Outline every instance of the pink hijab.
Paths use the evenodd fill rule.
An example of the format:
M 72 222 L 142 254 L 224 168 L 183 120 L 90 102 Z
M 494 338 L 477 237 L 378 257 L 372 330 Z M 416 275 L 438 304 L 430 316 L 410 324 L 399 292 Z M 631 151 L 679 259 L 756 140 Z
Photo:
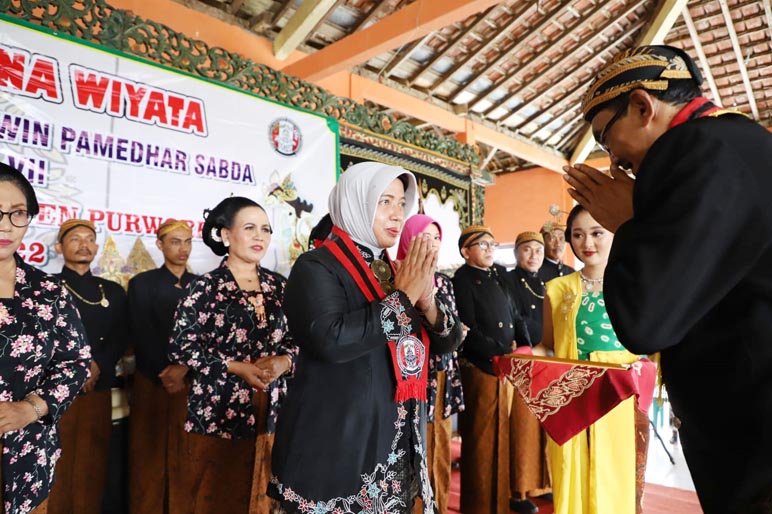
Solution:
M 422 214 L 417 214 L 412 216 L 406 221 L 400 237 L 397 254 L 397 260 L 402 260 L 406 255 L 412 238 L 423 232 L 429 224 L 434 224 L 437 226 L 441 241 L 442 237 L 442 229 L 439 223 L 429 216 Z

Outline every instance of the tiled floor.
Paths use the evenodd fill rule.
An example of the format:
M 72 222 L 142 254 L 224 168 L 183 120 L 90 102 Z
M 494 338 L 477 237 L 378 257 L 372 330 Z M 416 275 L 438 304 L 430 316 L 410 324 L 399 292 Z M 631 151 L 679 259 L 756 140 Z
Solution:
M 657 431 L 664 441 L 664 445 L 657 440 L 653 428 L 650 432 L 650 439 L 646 475 L 646 482 L 686 490 L 694 491 L 694 486 L 679 443 L 671 443 L 672 432 L 665 422 L 664 427 L 657 427 Z M 671 463 L 665 449 L 670 453 L 676 464 Z
M 646 478 L 646 484 L 644 500 L 644 514 L 702 514 L 687 465 L 678 440 L 671 443 L 672 431 L 667 423 L 668 413 L 666 403 L 665 408 L 664 424 L 655 428 L 665 444 L 659 442 L 651 426 Z M 459 505 L 459 476 L 456 470 L 452 482 L 449 514 L 456 513 Z M 540 514 L 549 514 L 553 513 L 552 504 L 536 499 Z M 669 452 L 675 463 L 671 463 L 670 458 L 665 450 Z

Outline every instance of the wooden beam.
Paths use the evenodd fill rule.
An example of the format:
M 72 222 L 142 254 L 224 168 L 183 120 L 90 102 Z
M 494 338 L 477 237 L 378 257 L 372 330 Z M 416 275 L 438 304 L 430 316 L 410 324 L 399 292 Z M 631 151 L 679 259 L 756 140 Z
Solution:
M 542 103 L 537 110 L 530 116 L 514 127 L 511 127 L 518 132 L 523 131 L 524 133 L 526 127 L 537 118 L 546 114 L 550 113 L 555 109 L 561 107 L 562 111 L 552 117 L 545 125 L 551 124 L 562 117 L 567 113 L 572 111 L 578 109 L 581 100 L 581 96 L 575 99 L 573 97 L 584 90 L 584 88 L 588 87 L 594 77 L 591 77 L 583 81 L 577 81 L 573 87 L 569 89 L 558 99 L 549 99 L 553 102 L 546 107 Z M 529 136 L 541 129 L 539 128 L 527 134 Z M 536 98 L 529 100 L 529 102 L 533 102 Z
M 642 36 L 636 46 L 663 44 L 665 38 L 677 19 L 680 15 L 687 4 L 688 0 L 666 0 L 662 5 L 646 32 Z
M 759 37 L 765 39 L 768 32 L 766 25 L 766 16 L 763 13 L 751 16 L 744 16 L 743 21 L 746 27 L 754 26 L 754 29 L 747 29 L 743 32 L 743 36 L 749 40 L 747 41 L 755 42 L 759 41 Z M 731 38 L 726 34 L 720 36 L 716 34 L 710 41 L 705 43 L 704 47 L 707 56 L 712 54 L 707 48 L 718 48 L 720 53 L 724 47 L 722 43 L 731 42 Z M 672 46 L 684 47 L 692 41 L 688 31 L 685 35 L 675 38 L 668 34 L 668 44 Z M 707 23 L 703 17 L 698 20 L 703 24 Z M 756 45 L 759 43 L 750 43 Z M 735 5 L 734 9 L 738 8 Z M 754 56 L 758 54 L 754 53 Z
M 391 87 L 385 83 L 358 75 L 351 75 L 351 88 L 356 90 L 363 98 L 384 107 L 408 113 L 413 117 L 427 122 L 446 130 L 458 133 L 472 132 L 475 140 L 522 159 L 559 172 L 567 162 L 566 158 L 558 153 L 535 144 L 523 138 L 508 134 L 480 122 L 460 117 L 447 108 L 436 105 Z
M 292 0 L 286 0 L 280 7 L 274 15 L 271 21 L 273 25 L 278 25 L 278 23 L 284 15 L 295 2 Z
M 685 6 L 682 12 L 682 16 L 687 27 L 693 45 L 701 64 L 704 77 L 708 83 L 715 104 L 722 106 L 722 102 L 708 61 L 703 49 L 702 44 L 690 13 L 688 6 Z
M 581 113 L 577 110 L 568 109 L 555 119 L 559 119 L 567 114 L 572 113 L 574 114 L 568 120 L 563 122 L 563 126 L 571 127 L 568 131 L 561 133 L 560 130 L 553 132 L 543 143 L 551 147 L 557 147 L 557 144 L 562 141 L 566 134 L 570 132 L 574 128 L 578 127 L 583 128 Z M 527 135 L 526 137 L 531 137 L 531 135 Z
M 611 18 L 604 19 L 604 23 L 580 40 L 572 45 L 573 49 L 563 55 L 556 61 L 550 61 L 550 67 L 546 73 L 553 69 L 560 69 L 566 62 L 570 62 L 577 53 L 584 51 L 587 46 L 603 35 L 606 30 L 617 24 L 618 18 L 627 16 L 638 8 L 646 0 L 641 0 L 626 6 L 623 12 Z M 559 47 L 567 37 L 571 37 L 571 31 L 566 31 L 563 35 L 530 57 L 527 63 L 522 63 L 524 67 L 536 62 L 543 58 L 547 58 L 551 49 Z M 518 96 L 523 89 L 532 85 L 532 83 L 522 84 L 517 88 L 509 91 L 507 95 L 498 101 L 496 105 L 492 106 L 484 111 L 487 116 L 497 108 L 505 105 L 511 100 Z M 507 120 L 515 116 L 526 104 L 524 103 L 514 108 L 507 116 Z M 489 94 L 475 100 L 473 108 L 488 96 Z M 612 44 L 617 45 L 621 41 L 621 37 L 615 36 Z M 536 80 L 540 79 L 545 73 L 540 73 Z M 590 16 L 600 9 L 596 8 Z M 580 63 L 571 63 L 576 67 Z M 581 64 L 585 59 L 579 59 Z M 593 54 L 593 58 L 598 56 Z
M 243 1 L 244 0 L 233 0 L 231 4 L 228 7 L 228 12 L 235 15 L 241 8 Z
M 374 73 L 371 78 L 352 74 L 350 82 L 351 88 L 356 90 L 361 97 L 357 100 L 361 103 L 368 100 L 373 102 L 382 107 L 395 109 L 401 112 L 410 113 L 411 116 L 449 131 L 459 133 L 465 131 L 465 119 L 456 115 L 443 107 L 389 86 L 388 80 L 379 81 Z M 349 96 L 347 93 L 340 96 Z
M 554 103 L 545 110 L 535 112 L 530 118 L 535 118 L 541 116 L 549 112 L 554 107 L 558 105 L 568 105 L 570 106 L 556 115 L 552 116 L 549 121 L 529 131 L 522 129 L 514 129 L 519 133 L 530 139 L 536 134 L 543 130 L 548 126 L 560 121 L 562 117 L 572 114 L 570 120 L 561 122 L 561 126 L 570 125 L 576 123 L 581 124 L 582 120 L 581 113 L 578 108 L 580 99 L 576 98 L 569 102 L 568 97 L 564 97 L 559 101 Z M 554 138 L 554 134 L 560 130 L 552 131 L 549 136 L 544 141 L 548 141 Z M 523 123 L 522 128 L 527 127 L 528 123 Z
M 565 71 L 565 75 L 550 82 L 550 84 L 546 89 L 536 92 L 532 97 L 521 104 L 511 111 L 509 115 L 501 120 L 505 124 L 527 106 L 532 105 L 537 99 L 547 97 L 567 79 L 575 75 L 578 69 L 582 65 L 587 66 L 604 52 L 615 49 L 617 45 L 622 43 L 635 32 L 640 29 L 641 24 L 635 24 L 622 34 L 614 38 L 611 44 L 598 53 L 594 53 L 587 59 L 579 59 L 576 63 L 575 67 L 570 69 L 562 68 L 562 61 L 557 67 Z M 516 128 L 524 127 L 545 113 L 544 109 L 538 108 L 534 113 L 520 123 Z M 555 103 L 565 102 L 570 94 L 574 93 L 591 83 L 592 77 L 576 86 L 568 93 Z M 553 120 L 546 124 L 550 124 Z
M 577 25 L 573 27 L 567 27 L 566 31 L 561 31 L 561 35 L 557 39 L 553 39 L 539 51 L 533 54 L 527 59 L 519 64 L 521 65 L 497 84 L 496 88 L 489 91 L 481 95 L 473 101 L 471 107 L 473 110 L 484 101 L 488 99 L 496 90 L 507 87 L 515 81 L 519 81 L 522 89 L 523 70 L 540 59 L 547 57 L 549 51 L 555 48 L 559 48 L 570 39 L 574 48 L 578 49 L 582 46 L 574 41 L 572 29 Z M 606 4 L 599 3 L 585 17 L 576 21 L 576 25 L 584 23 L 598 13 L 606 9 Z M 495 104 L 484 110 L 483 114 L 487 116 L 496 109 L 504 104 L 516 96 L 515 94 L 509 94 Z M 611 22 L 607 21 L 605 26 L 609 26 L 617 21 L 615 17 Z M 624 12 L 626 13 L 630 12 L 630 8 Z M 635 4 L 632 9 L 636 8 L 638 4 Z M 596 35 L 602 31 L 596 31 Z
M 476 136 L 476 132 L 477 126 L 472 121 L 465 117 L 465 125 L 464 132 L 456 134 L 456 139 L 460 142 L 469 145 L 474 145 L 477 143 Z
M 295 12 L 281 31 L 276 37 L 273 42 L 274 55 L 281 60 L 285 59 L 305 41 L 309 34 L 327 14 L 336 4 L 336 0 L 305 0 Z
M 530 40 L 527 36 L 521 38 L 505 51 L 502 51 L 498 57 L 489 63 L 473 77 L 468 82 L 469 86 L 474 82 L 499 66 L 506 60 L 513 60 L 515 54 L 521 50 Z M 555 9 L 550 15 L 543 18 L 534 26 L 529 27 L 529 34 L 540 34 L 542 30 L 555 21 L 562 14 L 569 4 L 567 3 L 562 6 Z M 500 83 L 504 80 L 505 75 L 503 73 L 501 78 L 477 95 L 478 97 L 486 95 L 498 88 Z M 454 101 L 466 88 L 462 85 L 453 94 L 449 101 Z M 509 23 L 506 29 L 501 29 L 507 31 L 513 26 Z M 514 19 L 517 24 L 522 16 Z M 560 32 L 568 33 L 569 31 L 564 29 Z M 517 70 L 521 69 L 518 62 Z
M 759 113 L 755 98 L 754 91 L 750 82 L 741 46 L 738 40 L 729 8 L 725 0 L 718 0 L 722 11 L 738 64 L 739 71 L 741 75 L 748 99 L 748 102 L 755 120 L 759 121 Z
M 570 163 L 582 162 L 588 157 L 596 143 L 590 128 L 585 129 L 570 159 Z
M 529 141 L 509 135 L 486 125 L 476 124 L 475 131 L 475 136 L 477 141 L 496 147 L 500 150 L 527 161 L 538 165 L 548 169 L 562 173 L 562 167 L 567 164 L 567 160 L 563 156 L 548 151 Z
M 769 33 L 770 42 L 772 42 L 772 7 L 770 4 L 770 0 L 762 0 L 763 5 L 767 24 L 767 29 Z
M 391 58 L 391 62 L 386 64 L 381 72 L 384 76 L 389 77 L 391 73 L 405 63 L 415 50 L 429 41 L 429 39 L 434 35 L 433 31 L 422 38 L 414 41 L 403 51 L 401 57 L 398 50 Z
M 763 31 L 767 30 L 764 19 L 765 15 L 763 10 L 759 9 L 760 0 L 736 0 L 732 2 L 731 8 L 733 12 L 739 12 L 743 13 L 742 21 L 745 22 L 746 28 L 757 27 Z M 724 23 L 723 14 L 717 3 L 717 8 L 713 8 L 712 2 L 700 4 L 705 12 L 700 14 L 698 21 L 708 27 L 715 28 Z M 689 34 L 685 24 L 676 23 L 674 27 L 668 34 L 668 42 L 674 41 Z M 744 14 L 752 10 L 754 14 Z M 698 2 L 690 2 L 694 5 L 698 5 Z
M 329 17 L 337 8 L 344 0 L 336 0 L 334 5 L 330 9 L 325 16 L 322 17 L 309 32 L 308 38 L 312 38 L 321 27 L 326 21 Z
M 502 35 L 508 35 L 509 31 L 516 26 L 522 23 L 522 21 L 532 8 L 535 8 L 535 4 L 522 3 L 520 11 L 513 13 L 511 20 L 502 27 L 497 27 L 491 37 L 486 40 L 479 48 L 454 65 L 455 66 L 429 88 L 433 92 L 451 79 L 452 75 L 458 70 L 471 63 L 492 47 Z M 499 57 L 493 61 L 497 65 L 510 57 L 512 50 L 517 44 L 515 41 L 508 49 L 499 51 Z M 483 70 L 475 75 L 468 81 L 466 85 L 470 85 L 492 68 L 492 65 L 486 65 Z M 452 102 L 465 90 L 465 85 L 460 85 L 450 96 L 448 101 Z
M 584 59 L 580 59 L 572 63 L 568 62 L 575 55 L 577 51 L 586 47 L 591 41 L 577 45 L 577 50 L 564 55 L 561 59 L 554 63 L 552 63 L 552 67 L 563 71 L 563 75 L 555 80 L 551 81 L 549 86 L 546 89 L 536 92 L 531 98 L 514 108 L 502 122 L 506 123 L 515 116 L 527 106 L 532 104 L 538 98 L 547 96 L 565 80 L 569 78 L 582 66 L 586 66 L 604 52 L 614 49 L 630 37 L 641 28 L 642 23 L 633 24 L 624 32 L 613 39 L 609 45 L 604 47 L 597 53 L 593 52 L 590 56 Z M 568 66 L 573 66 L 569 69 L 568 70 Z
M 434 65 L 459 43 L 482 25 L 488 16 L 495 8 L 494 6 L 479 14 L 476 18 L 466 29 L 459 30 L 458 34 L 450 41 L 446 45 L 442 50 L 438 52 L 408 80 L 408 85 L 411 86 L 425 73 L 431 69 Z
M 579 132 L 583 131 L 584 127 L 583 123 L 578 123 L 574 128 L 570 129 L 568 133 L 560 139 L 560 141 L 554 146 L 559 149 L 567 146 L 576 136 Z
M 445 0 L 441 2 L 434 0 L 416 0 L 415 2 L 399 10 L 364 29 L 348 36 L 282 69 L 284 73 L 315 82 L 365 62 L 372 58 L 455 22 L 464 19 L 500 2 L 500 0 Z
M 656 14 L 647 30 L 642 35 L 636 46 L 663 44 L 665 37 L 673 26 L 677 18 L 683 11 L 687 4 L 688 0 L 665 0 Z M 571 163 L 579 162 L 586 159 L 595 143 L 591 130 L 588 126 L 570 159 Z
M 482 169 L 486 169 L 487 166 L 494 157 L 498 150 L 498 148 L 492 146 L 487 156 L 480 165 L 479 168 Z
M 367 15 L 362 18 L 353 29 L 351 32 L 356 32 L 362 29 L 367 24 L 375 18 L 382 9 L 387 0 L 379 0 L 376 4 L 370 11 Z

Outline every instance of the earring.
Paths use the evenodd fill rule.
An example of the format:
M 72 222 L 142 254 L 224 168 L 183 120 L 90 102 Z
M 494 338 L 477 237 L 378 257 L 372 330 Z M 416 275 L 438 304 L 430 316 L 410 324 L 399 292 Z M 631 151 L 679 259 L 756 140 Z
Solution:
M 227 240 L 223 242 L 223 244 L 227 249 L 230 245 L 229 240 L 228 242 Z

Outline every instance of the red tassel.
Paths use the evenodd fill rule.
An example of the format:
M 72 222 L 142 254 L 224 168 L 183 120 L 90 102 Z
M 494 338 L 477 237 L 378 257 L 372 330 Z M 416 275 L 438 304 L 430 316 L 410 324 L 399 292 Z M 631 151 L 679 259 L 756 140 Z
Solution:
M 412 398 L 422 401 L 427 401 L 427 386 L 426 382 L 412 378 L 398 384 L 395 396 L 395 401 L 400 403 Z

